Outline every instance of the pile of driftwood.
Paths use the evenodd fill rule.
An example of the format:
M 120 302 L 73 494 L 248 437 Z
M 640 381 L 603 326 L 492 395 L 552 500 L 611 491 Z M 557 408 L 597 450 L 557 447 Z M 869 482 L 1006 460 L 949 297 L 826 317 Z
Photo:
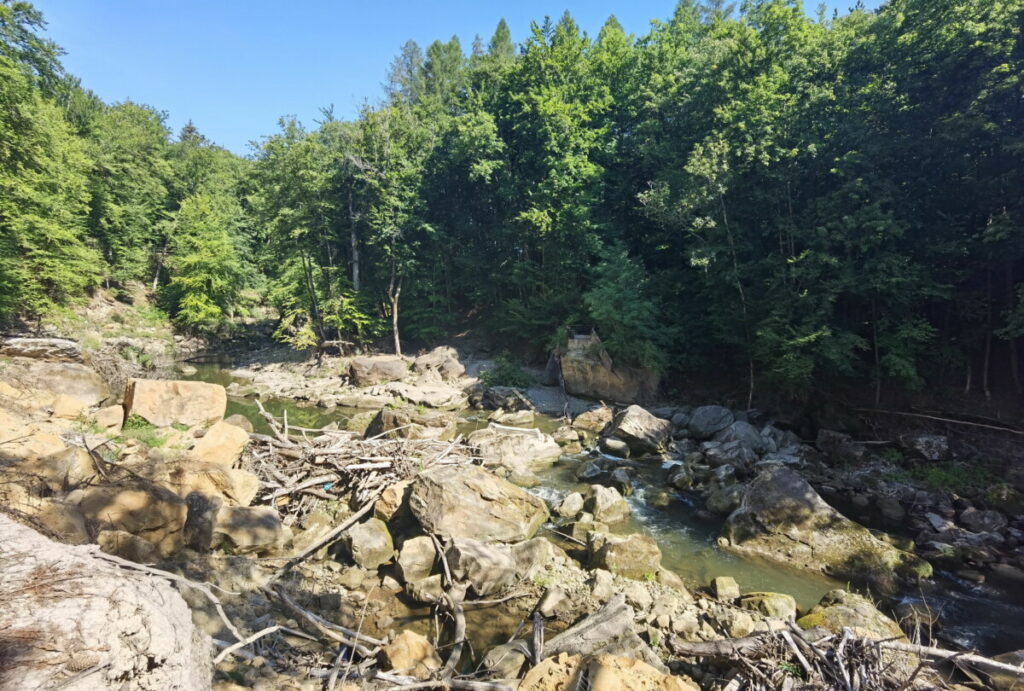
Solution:
M 686 642 L 677 638 L 669 639 L 669 649 L 678 656 L 723 662 L 733 667 L 735 673 L 724 691 L 812 690 L 822 689 L 848 691 L 900 691 L 920 687 L 936 688 L 939 682 L 934 673 L 936 663 L 950 663 L 980 683 L 974 672 L 1018 678 L 1024 686 L 1024 668 L 996 661 L 979 655 L 908 643 L 903 640 L 866 638 L 845 627 L 841 636 L 821 630 L 804 631 L 790 621 L 789 629 L 740 638 L 706 642 Z
M 344 532 L 370 514 L 384 489 L 436 465 L 468 464 L 478 461 L 460 437 L 449 442 L 402 437 L 400 427 L 368 439 L 349 431 L 289 426 L 286 415 L 279 420 L 260 407 L 273 435 L 252 434 L 246 466 L 262 480 L 257 502 L 274 506 L 294 519 L 314 510 L 321 501 L 345 501 L 356 510 L 315 543 L 285 562 L 262 588 L 264 594 L 292 616 L 317 639 L 336 652 L 331 663 L 324 665 L 319 655 L 289 655 L 292 669 L 301 668 L 308 676 L 324 678 L 324 688 L 332 691 L 341 680 L 372 682 L 373 687 L 470 689 L 480 691 L 508 689 L 506 685 L 457 677 L 467 641 L 464 607 L 467 585 L 453 580 L 441 541 L 433 535 L 444 570 L 444 591 L 438 610 L 450 624 L 450 651 L 443 667 L 435 672 L 435 681 L 424 682 L 414 678 L 385 673 L 377 669 L 378 653 L 386 642 L 339 625 L 302 606 L 283 584 L 284 576 L 315 553 L 337 541 Z M 245 636 L 236 633 L 236 643 L 217 642 L 223 648 L 216 661 L 231 655 L 252 656 L 245 650 L 272 634 L 310 637 L 305 633 L 274 625 Z M 472 605 L 495 604 L 501 601 L 477 602 Z
M 320 500 L 333 501 L 343 498 L 362 505 L 378 496 L 383 489 L 435 465 L 472 463 L 474 459 L 469 448 L 458 438 L 449 442 L 402 437 L 400 427 L 367 439 L 357 433 L 345 430 L 317 429 L 289 426 L 286 415 L 280 420 L 269 414 L 257 400 L 261 413 L 272 431 L 273 435 L 251 434 L 252 442 L 246 468 L 261 479 L 261 491 L 256 501 L 276 507 L 291 515 L 303 515 L 314 509 Z

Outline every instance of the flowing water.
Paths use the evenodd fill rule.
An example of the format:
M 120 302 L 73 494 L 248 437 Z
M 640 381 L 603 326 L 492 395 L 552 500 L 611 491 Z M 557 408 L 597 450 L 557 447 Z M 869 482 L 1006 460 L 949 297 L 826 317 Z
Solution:
M 787 568 L 783 565 L 731 553 L 718 547 L 716 540 L 723 521 L 703 518 L 701 498 L 682 492 L 674 492 L 668 507 L 655 507 L 644 500 L 649 487 L 643 480 L 646 475 L 653 487 L 664 486 L 656 480 L 666 469 L 653 466 L 640 471 L 634 494 L 628 498 L 633 513 L 627 523 L 616 527 L 617 532 L 644 532 L 656 539 L 663 554 L 662 566 L 678 574 L 690 585 L 703 586 L 716 576 L 733 576 L 744 592 L 771 591 L 792 594 L 802 611 L 812 607 L 830 589 L 849 586 L 823 575 Z M 905 593 L 900 601 L 923 602 L 942 614 L 943 626 L 939 636 L 947 641 L 992 655 L 1024 647 L 1024 587 L 998 584 L 972 584 L 942 571 L 915 593 Z M 341 427 L 355 414 L 366 411 L 347 408 L 324 409 L 287 399 L 260 397 L 265 408 L 274 415 L 288 414 L 289 424 L 316 429 L 336 421 Z M 573 470 L 589 456 L 564 456 L 548 470 L 538 474 L 543 484 L 530 490 L 553 505 L 570 492 L 585 490 L 587 486 L 577 481 Z M 252 398 L 229 397 L 227 415 L 239 413 L 251 421 L 258 432 L 270 433 Z M 246 380 L 235 379 L 218 364 L 205 364 L 191 378 L 226 385 Z M 486 415 L 467 410 L 458 428 L 463 435 L 487 425 Z M 534 426 L 549 433 L 562 424 L 553 418 L 537 415 Z

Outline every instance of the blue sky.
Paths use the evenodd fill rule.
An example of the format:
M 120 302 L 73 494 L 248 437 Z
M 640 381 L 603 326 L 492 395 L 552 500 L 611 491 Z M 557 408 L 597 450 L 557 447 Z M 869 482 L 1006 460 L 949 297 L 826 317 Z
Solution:
M 458 34 L 467 52 L 476 33 L 487 43 L 499 19 L 505 17 L 517 42 L 527 37 L 530 22 L 551 14 L 556 19 L 567 8 L 584 29 L 594 36 L 609 15 L 615 14 L 628 32 L 645 34 L 651 20 L 668 18 L 675 0 L 521 0 L 497 2 L 486 0 L 333 0 L 245 0 L 35 0 L 49 23 L 48 34 L 68 52 L 62 59 L 67 69 L 106 101 L 130 99 L 167 111 L 169 124 L 175 132 L 190 119 L 211 139 L 241 155 L 249 152 L 248 142 L 275 131 L 279 116 L 295 115 L 308 124 L 318 117 L 320 107 L 334 105 L 337 117 L 352 117 L 365 100 L 377 101 L 388 65 L 406 39 L 412 39 L 423 45 Z M 826 5 L 843 13 L 856 0 L 829 0 Z M 881 0 L 869 0 L 866 4 L 874 8 Z

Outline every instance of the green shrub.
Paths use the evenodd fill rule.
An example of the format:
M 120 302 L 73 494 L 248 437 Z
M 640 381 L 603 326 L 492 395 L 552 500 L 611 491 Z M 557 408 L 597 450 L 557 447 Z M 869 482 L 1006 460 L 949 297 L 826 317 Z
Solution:
M 529 376 L 513 361 L 508 353 L 502 353 L 497 356 L 493 368 L 481 371 L 479 377 L 480 381 L 488 386 L 508 386 L 522 388 L 528 387 L 532 382 Z

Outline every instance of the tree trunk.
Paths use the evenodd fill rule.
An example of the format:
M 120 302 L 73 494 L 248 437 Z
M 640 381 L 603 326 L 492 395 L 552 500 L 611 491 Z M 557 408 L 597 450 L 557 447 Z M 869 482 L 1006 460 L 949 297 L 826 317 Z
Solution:
M 992 329 L 993 325 L 992 320 L 992 272 L 990 267 L 987 273 L 987 301 L 986 324 L 985 345 L 982 378 L 983 391 L 986 399 L 991 399 L 991 393 L 989 381 L 989 376 L 992 345 Z
M 159 283 L 160 275 L 167 252 L 167 243 L 165 242 L 163 247 L 157 255 L 157 261 L 152 286 L 152 292 L 156 293 Z
M 388 295 L 390 302 L 390 309 L 391 313 L 395 355 L 402 356 L 400 341 L 399 324 L 399 302 L 402 286 L 402 278 L 396 275 L 396 268 L 394 262 L 392 263 L 391 277 L 388 290 Z
M 313 320 L 315 333 L 320 341 L 325 340 L 322 330 L 322 320 L 316 293 L 316 289 L 312 273 L 311 263 L 304 251 L 301 257 L 306 282 L 309 293 L 311 316 Z
M 348 198 L 349 210 L 351 262 L 352 270 L 351 275 L 353 290 L 357 292 L 360 290 L 360 257 L 357 230 L 356 227 L 356 217 L 354 209 L 352 190 L 349 188 Z
M 1011 335 L 1007 340 L 1009 348 L 1009 354 L 1011 374 L 1016 393 L 1019 394 L 1024 393 L 1021 380 L 1019 368 L 1019 355 L 1017 345 L 1017 339 Z M 1013 266 L 1012 262 L 1007 264 L 1006 273 L 1007 308 L 1012 310 L 1014 305 L 1015 299 Z
M 749 318 L 745 293 L 739 275 L 739 271 L 734 240 L 728 220 L 724 197 L 719 195 L 723 224 L 726 231 L 729 244 L 733 268 L 735 286 L 739 294 L 743 318 L 744 337 L 747 351 L 749 384 L 747 402 L 747 409 L 751 409 L 755 386 L 755 369 L 753 355 L 753 348 L 750 335 Z
M 872 298 L 872 332 L 873 350 L 875 370 L 875 406 L 877 407 L 880 403 L 882 374 L 880 364 L 880 357 L 878 341 L 877 324 L 877 317 L 876 302 Z

